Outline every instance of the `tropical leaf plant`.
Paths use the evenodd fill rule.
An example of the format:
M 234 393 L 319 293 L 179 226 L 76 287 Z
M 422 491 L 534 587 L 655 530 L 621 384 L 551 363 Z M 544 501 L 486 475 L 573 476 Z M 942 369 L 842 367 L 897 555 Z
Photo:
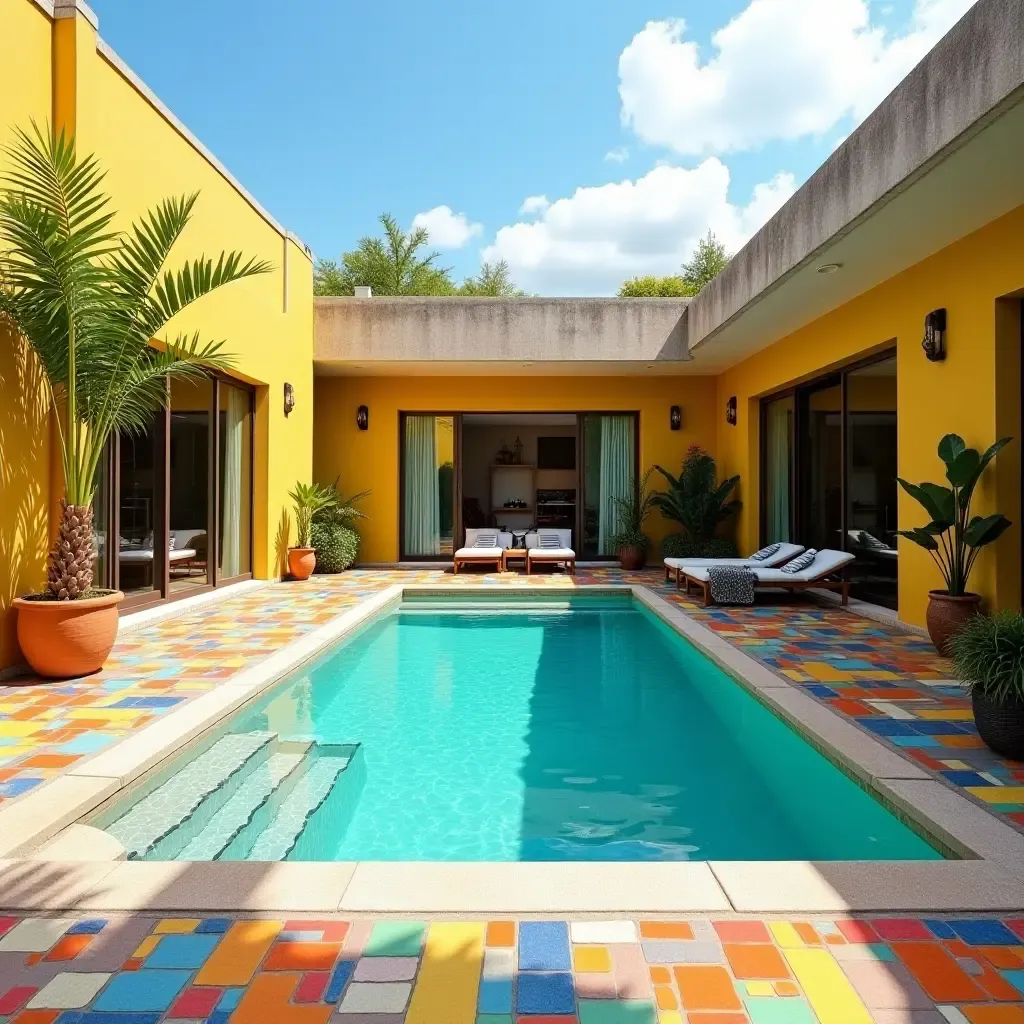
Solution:
M 989 617 L 977 615 L 969 618 L 950 640 L 955 675 L 971 693 L 977 692 L 997 706 L 1024 705 L 1024 617 L 1018 611 L 1002 610 Z
M 616 531 L 609 540 L 613 548 L 638 547 L 646 550 L 650 547 L 651 541 L 644 532 L 644 525 L 654 506 L 654 495 L 649 488 L 649 482 L 653 469 L 647 469 L 638 484 L 631 479 L 628 492 L 628 497 L 610 496 L 618 522 Z
M 710 541 L 714 536 L 720 523 L 734 515 L 741 506 L 741 502 L 729 497 L 739 482 L 738 474 L 718 483 L 715 459 L 696 444 L 689 449 L 683 461 L 679 477 L 675 476 L 659 465 L 654 466 L 669 484 L 665 492 L 655 492 L 651 500 L 665 518 L 679 523 L 693 540 Z
M 289 494 L 293 502 L 296 517 L 297 547 L 307 548 L 309 544 L 311 524 L 316 516 L 336 506 L 338 502 L 337 493 L 331 488 L 322 487 L 316 483 L 309 484 L 298 482 Z
M 171 270 L 165 264 L 190 219 L 199 193 L 165 199 L 123 233 L 112 226 L 116 214 L 102 188 L 104 172 L 95 156 L 78 157 L 74 137 L 42 130 L 33 122 L 31 133 L 15 128 L 14 142 L 5 149 L 9 167 L 0 178 L 0 317 L 31 346 L 41 363 L 56 411 L 65 490 L 57 537 L 49 557 L 46 597 L 61 600 L 81 598 L 92 588 L 94 553 L 92 507 L 103 450 L 114 432 L 139 433 L 147 428 L 154 410 L 166 405 L 170 379 L 202 377 L 233 362 L 220 341 L 203 340 L 202 335 L 168 332 L 168 324 L 179 312 L 222 286 L 270 270 L 270 265 L 233 252 L 190 260 Z
M 948 486 L 932 483 L 913 484 L 901 478 L 897 478 L 902 488 L 919 502 L 929 516 L 929 522 L 923 526 L 897 532 L 927 551 L 941 572 L 948 595 L 959 596 L 965 595 L 969 577 L 981 549 L 997 540 L 1012 524 L 1007 517 L 999 513 L 983 516 L 971 516 L 971 504 L 975 489 L 984 471 L 999 451 L 1013 439 L 1008 436 L 998 440 L 982 454 L 967 445 L 958 434 L 946 434 L 938 444 L 938 454 L 945 466 Z

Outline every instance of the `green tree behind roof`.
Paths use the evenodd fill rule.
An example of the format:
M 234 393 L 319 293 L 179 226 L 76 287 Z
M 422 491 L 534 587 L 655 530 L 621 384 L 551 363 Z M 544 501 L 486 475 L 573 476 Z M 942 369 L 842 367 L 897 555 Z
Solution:
M 694 294 L 693 289 L 679 275 L 672 275 L 661 277 L 649 275 L 632 278 L 623 283 L 618 292 L 618 297 L 687 297 Z
M 724 246 L 710 230 L 707 235 L 699 241 L 696 249 L 691 259 L 682 265 L 682 279 L 691 289 L 690 294 L 696 294 L 725 268 L 731 258 Z

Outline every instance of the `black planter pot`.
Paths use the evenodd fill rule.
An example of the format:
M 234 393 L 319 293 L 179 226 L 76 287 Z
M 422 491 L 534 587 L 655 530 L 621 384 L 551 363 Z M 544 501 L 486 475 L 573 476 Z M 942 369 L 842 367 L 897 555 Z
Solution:
M 973 692 L 972 702 L 975 721 L 980 737 L 994 752 L 1012 760 L 1024 761 L 1024 702 L 997 705 L 978 692 Z

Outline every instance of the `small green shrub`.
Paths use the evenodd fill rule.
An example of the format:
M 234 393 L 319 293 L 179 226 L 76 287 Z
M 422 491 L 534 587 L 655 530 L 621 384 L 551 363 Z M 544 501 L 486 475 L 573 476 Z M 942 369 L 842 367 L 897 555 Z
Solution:
M 1024 614 L 1002 610 L 990 617 L 974 616 L 951 639 L 954 673 L 966 686 L 969 692 L 977 692 L 994 704 L 1002 706 L 1024 702 Z
M 696 539 L 680 531 L 665 537 L 662 542 L 662 557 L 683 558 L 729 558 L 737 556 L 737 548 L 732 540 L 725 538 Z
M 360 539 L 356 531 L 334 520 L 322 520 L 313 522 L 311 529 L 311 542 L 316 551 L 316 561 L 315 572 L 330 574 L 342 572 L 353 564 L 356 558 Z

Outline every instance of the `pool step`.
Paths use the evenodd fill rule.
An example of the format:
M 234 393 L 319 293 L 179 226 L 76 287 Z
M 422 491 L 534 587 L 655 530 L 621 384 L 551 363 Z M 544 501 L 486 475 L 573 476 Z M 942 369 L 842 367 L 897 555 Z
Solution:
M 303 764 L 304 752 L 276 752 L 255 768 L 200 832 L 186 844 L 178 855 L 180 859 L 207 861 L 217 859 L 286 781 Z
M 277 808 L 273 819 L 258 835 L 245 856 L 247 860 L 277 861 L 284 860 L 297 843 L 309 819 L 329 796 L 339 777 L 349 766 L 358 746 L 336 748 L 337 754 L 323 754 L 311 760 L 306 770 L 295 782 L 290 791 Z
M 119 840 L 126 850 L 128 859 L 138 859 L 154 853 L 158 859 L 172 858 L 193 837 L 233 794 L 246 775 L 241 769 L 254 766 L 269 753 L 269 746 L 277 734 L 270 732 L 249 732 L 224 735 L 198 757 L 186 765 L 131 807 L 125 815 L 106 826 L 104 830 Z M 204 812 L 196 818 L 195 814 L 201 806 Z

